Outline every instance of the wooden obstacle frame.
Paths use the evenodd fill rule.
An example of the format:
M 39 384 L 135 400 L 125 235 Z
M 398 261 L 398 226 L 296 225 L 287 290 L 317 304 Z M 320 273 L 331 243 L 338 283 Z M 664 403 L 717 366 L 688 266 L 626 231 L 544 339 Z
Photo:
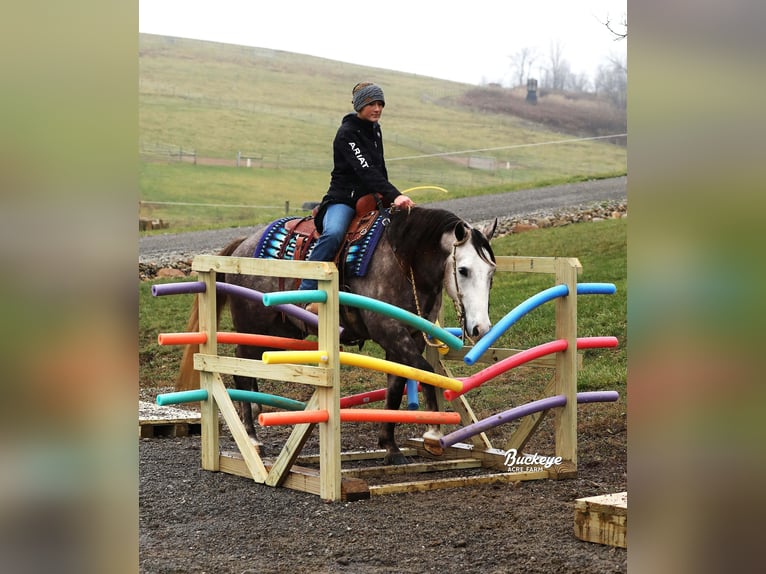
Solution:
M 577 276 L 583 270 L 577 258 L 497 256 L 497 272 L 541 273 L 553 276 L 556 283 L 568 286 L 568 295 L 555 300 L 555 338 L 567 340 L 567 349 L 528 363 L 555 369 L 555 374 L 540 396 L 562 395 L 566 397 L 565 405 L 550 409 L 554 415 L 555 457 L 560 457 L 560 464 L 524 471 L 510 471 L 506 464 L 506 453 L 514 448 L 520 453 L 549 410 L 534 413 L 522 418 L 503 450 L 494 447 L 484 432 L 471 436 L 470 443 L 459 443 L 445 448 L 444 456 L 436 458 L 425 451 L 422 439 L 408 439 L 401 450 L 407 456 L 417 455 L 431 461 L 406 465 L 342 470 L 342 462 L 383 458 L 383 451 L 341 453 L 339 303 L 339 277 L 334 265 L 322 262 L 288 261 L 204 255 L 194 258 L 192 268 L 206 287 L 199 295 L 199 330 L 207 334 L 194 358 L 194 367 L 200 374 L 200 388 L 207 391 L 208 400 L 201 401 L 201 463 L 204 470 L 225 472 L 249 478 L 256 483 L 314 493 L 325 501 L 355 500 L 388 493 L 424 491 L 479 484 L 576 477 L 577 471 Z M 327 301 L 319 304 L 317 347 L 327 351 L 322 364 L 267 364 L 262 361 L 220 356 L 217 349 L 216 276 L 222 273 L 317 279 L 319 289 L 328 292 Z M 327 422 L 296 424 L 278 456 L 273 459 L 263 459 L 250 439 L 222 379 L 224 373 L 313 386 L 314 390 L 305 410 L 327 410 Z M 370 486 L 365 479 L 376 474 L 400 474 L 478 467 L 487 468 L 488 474 Z M 435 347 L 427 346 L 425 356 L 438 374 L 453 377 L 444 361 L 463 359 L 470 346 L 441 356 Z M 445 404 L 459 414 L 463 426 L 478 422 L 464 394 Z M 220 452 L 220 412 L 238 448 L 238 453 Z M 511 349 L 489 348 L 478 361 L 492 363 L 519 352 Z M 300 456 L 316 425 L 319 432 L 319 455 Z M 319 468 L 303 466 L 299 462 L 319 464 Z M 442 411 L 446 401 L 437 391 Z

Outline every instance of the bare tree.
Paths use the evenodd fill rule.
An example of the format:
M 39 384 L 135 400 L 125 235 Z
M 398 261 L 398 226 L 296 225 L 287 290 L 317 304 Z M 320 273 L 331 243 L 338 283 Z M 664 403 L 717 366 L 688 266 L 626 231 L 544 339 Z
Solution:
M 577 74 L 571 73 L 566 77 L 565 89 L 569 91 L 583 93 L 588 92 L 591 85 L 590 79 L 586 73 Z
M 615 36 L 615 40 L 622 40 L 627 39 L 628 32 L 627 31 L 627 15 L 625 12 L 617 23 L 614 23 L 608 15 L 605 22 L 602 22 L 608 30 Z
M 606 64 L 599 66 L 596 77 L 595 84 L 596 93 L 606 96 L 616 106 L 624 110 L 627 103 L 627 66 L 625 60 L 617 56 L 610 56 Z
M 548 59 L 549 67 L 544 70 L 544 83 L 546 87 L 555 90 L 562 90 L 566 87 L 567 79 L 571 72 L 569 63 L 564 57 L 564 46 L 559 40 L 551 43 Z
M 531 68 L 538 56 L 537 51 L 533 48 L 526 47 L 521 49 L 514 54 L 510 56 L 512 73 L 511 78 L 511 82 L 515 82 L 515 86 L 510 86 L 512 87 L 524 85 L 526 81 L 529 77 Z

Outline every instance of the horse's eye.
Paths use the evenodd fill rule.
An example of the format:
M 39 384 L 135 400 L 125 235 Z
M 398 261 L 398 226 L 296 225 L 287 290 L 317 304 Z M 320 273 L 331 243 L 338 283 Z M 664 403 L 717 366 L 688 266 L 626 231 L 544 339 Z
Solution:
M 468 277 L 469 275 L 469 271 L 468 269 L 464 267 L 460 267 L 459 269 L 458 267 L 458 273 L 463 277 Z

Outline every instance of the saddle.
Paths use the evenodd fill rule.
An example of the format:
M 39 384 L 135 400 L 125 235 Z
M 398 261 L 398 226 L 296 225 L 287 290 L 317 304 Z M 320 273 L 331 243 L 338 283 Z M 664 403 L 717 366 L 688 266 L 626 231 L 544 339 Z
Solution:
M 360 198 L 356 205 L 356 213 L 349 225 L 343 241 L 333 260 L 342 274 L 344 266 L 339 262 L 343 261 L 350 245 L 356 242 L 369 232 L 384 206 L 381 194 L 368 194 Z M 305 260 L 310 248 L 320 235 L 316 228 L 315 221 L 320 206 L 316 206 L 312 211 L 311 215 L 303 218 L 290 220 L 285 223 L 286 239 L 282 245 L 286 245 L 292 242 L 294 238 L 293 260 Z M 279 258 L 283 258 L 284 253 L 280 253 Z

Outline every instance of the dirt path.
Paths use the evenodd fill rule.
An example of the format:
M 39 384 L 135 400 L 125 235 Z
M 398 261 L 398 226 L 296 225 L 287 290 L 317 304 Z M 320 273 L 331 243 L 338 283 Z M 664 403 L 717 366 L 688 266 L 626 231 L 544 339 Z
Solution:
M 579 465 L 577 478 L 557 481 L 549 480 L 375 497 L 370 500 L 346 503 L 324 503 L 314 495 L 256 485 L 246 478 L 200 470 L 200 437 L 141 439 L 140 444 L 140 564 L 142 573 L 376 573 L 488 574 L 493 573 L 604 573 L 627 572 L 627 550 L 581 541 L 573 535 L 575 499 L 626 490 L 627 451 L 624 419 L 602 405 L 590 405 L 580 411 Z M 361 425 L 344 434 L 344 447 L 374 442 L 374 429 Z

